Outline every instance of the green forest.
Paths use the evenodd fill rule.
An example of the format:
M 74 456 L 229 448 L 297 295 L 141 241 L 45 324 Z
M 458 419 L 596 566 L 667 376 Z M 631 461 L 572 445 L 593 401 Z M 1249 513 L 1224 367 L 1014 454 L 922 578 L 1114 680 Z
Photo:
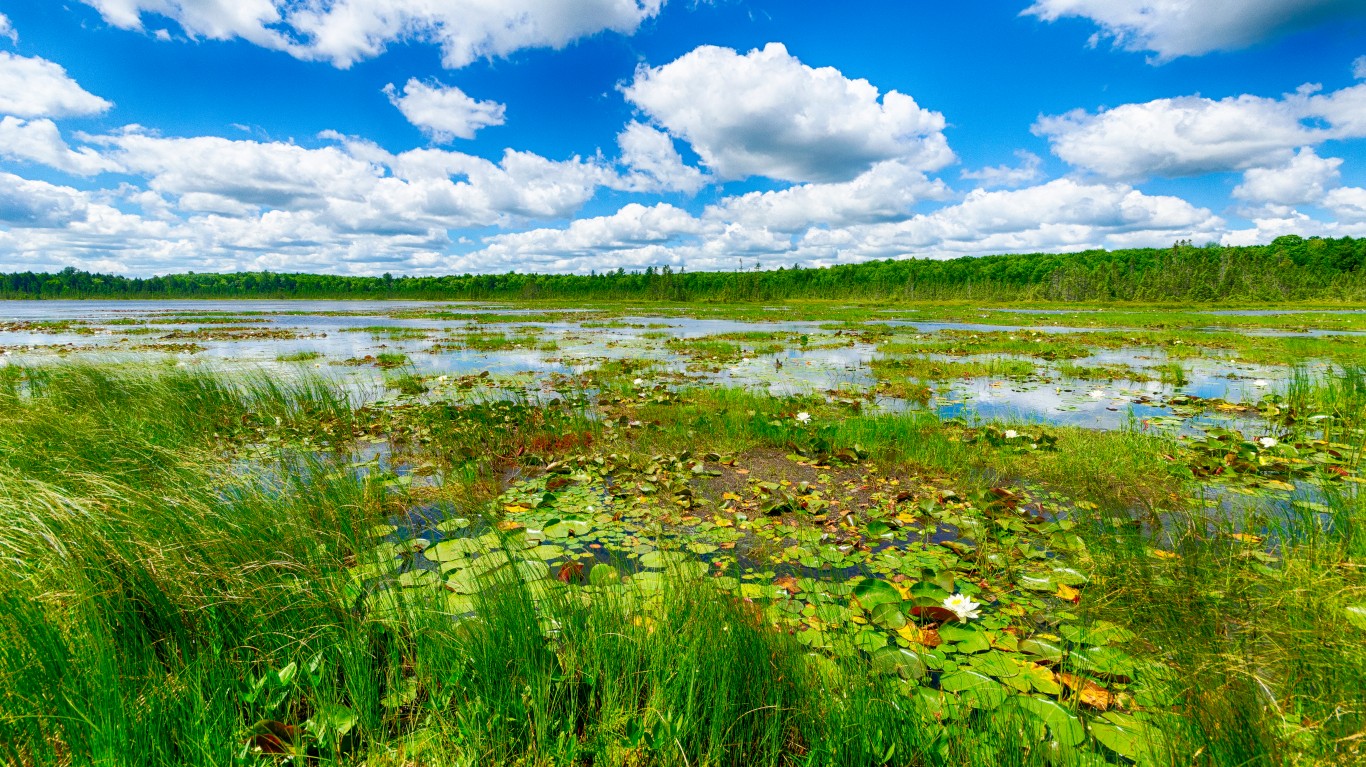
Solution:
M 54 274 L 26 272 L 0 275 L 0 299 L 88 298 L 292 298 L 557 299 L 701 301 L 761 301 L 803 298 L 941 300 L 1010 300 L 1075 302 L 1354 301 L 1366 301 L 1366 239 L 1289 236 L 1258 246 L 1231 247 L 1178 242 L 1169 248 L 1001 255 L 940 260 L 918 259 L 888 260 L 820 268 L 782 268 L 766 271 L 684 272 L 665 267 L 629 272 L 623 269 L 587 275 L 497 274 L 410 277 L 389 275 L 370 277 L 260 272 L 224 274 L 190 273 L 140 278 L 88 273 L 71 267 Z

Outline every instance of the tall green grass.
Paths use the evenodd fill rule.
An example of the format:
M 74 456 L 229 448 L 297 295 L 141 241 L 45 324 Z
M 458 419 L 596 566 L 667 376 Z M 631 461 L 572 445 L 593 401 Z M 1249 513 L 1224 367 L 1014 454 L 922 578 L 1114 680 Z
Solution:
M 122 370 L 72 366 L 0 374 L 0 760 L 18 765 L 282 763 L 252 748 L 296 752 L 292 763 L 392 765 L 1062 765 L 1089 762 L 1023 735 L 1008 711 L 969 711 L 940 723 L 928 703 L 860 662 L 821 659 L 759 618 L 755 606 L 694 582 L 667 582 L 657 591 L 556 592 L 495 580 L 479 593 L 474 617 L 457 621 L 429 589 L 384 591 L 392 610 L 356 600 L 349 568 L 376 544 L 372 530 L 412 502 L 377 477 L 349 470 L 348 435 L 367 432 L 366 413 L 324 381 L 291 383 L 169 370 Z M 927 416 L 840 417 L 820 410 L 835 443 L 860 442 L 889 467 L 1009 472 L 1114 502 L 1077 528 L 1089 541 L 1094 576 L 1084 603 L 1089 614 L 1126 624 L 1172 668 L 1167 691 L 1137 704 L 1177 714 L 1160 720 L 1171 747 L 1160 763 L 1214 765 L 1350 764 L 1362 760 L 1366 661 L 1352 607 L 1365 604 L 1362 496 L 1336 485 L 1323 496 L 1327 512 L 1263 518 L 1275 560 L 1260 558 L 1201 510 L 1163 532 L 1132 524 L 1116 486 L 1160 467 L 1161 439 L 1131 432 L 1096 437 L 1063 431 L 1057 452 L 994 458 Z M 784 446 L 823 426 L 797 426 L 786 402 L 718 388 L 642 411 L 661 425 L 632 437 L 636 449 Z M 500 427 L 460 428 L 466 410 L 421 410 L 426 427 L 405 433 L 411 449 L 471 457 L 481 428 L 489 453 L 556 449 L 547 435 L 588 428 L 582 413 L 511 407 L 493 410 Z M 490 477 L 500 463 L 450 478 L 457 490 Z M 336 460 L 307 439 L 324 420 Z

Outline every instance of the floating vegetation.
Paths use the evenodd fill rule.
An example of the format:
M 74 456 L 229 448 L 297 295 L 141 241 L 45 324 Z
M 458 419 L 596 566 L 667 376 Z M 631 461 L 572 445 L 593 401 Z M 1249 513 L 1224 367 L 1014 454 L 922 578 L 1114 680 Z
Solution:
M 167 314 L 73 319 L 94 331 L 74 345 L 28 322 L 5 331 L 0 378 L 0 734 L 0 757 L 18 764 L 85 764 L 133 753 L 144 764 L 995 765 L 1353 764 L 1365 760 L 1366 533 L 1361 456 L 1366 440 L 1366 384 L 1351 337 L 1246 336 L 1237 316 L 1133 310 L 1042 315 L 931 303 L 893 314 L 855 306 L 602 306 L 587 311 L 483 305 L 251 314 L 200 311 L 177 318 L 203 327 L 166 329 Z M 1301 323 L 1255 316 L 1250 330 L 1288 333 Z M 1358 327 L 1354 320 L 1305 322 L 1316 329 Z M 1267 364 L 1302 350 L 1295 366 Z

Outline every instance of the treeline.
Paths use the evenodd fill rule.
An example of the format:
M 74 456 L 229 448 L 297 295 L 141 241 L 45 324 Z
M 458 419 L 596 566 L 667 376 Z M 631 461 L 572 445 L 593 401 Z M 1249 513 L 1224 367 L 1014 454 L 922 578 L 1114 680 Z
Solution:
M 585 275 L 496 274 L 429 277 L 364 277 L 283 273 L 181 274 L 142 278 L 87 273 L 70 267 L 56 274 L 30 272 L 0 275 L 0 299 L 79 298 L 302 298 L 569 299 L 699 301 L 758 301 L 804 298 L 939 300 L 948 299 L 1090 302 L 1125 301 L 1366 301 L 1366 239 L 1285 236 L 1263 246 L 1227 247 L 1211 244 L 1199 248 L 1183 241 L 1162 249 L 1095 250 L 1065 254 L 1020 254 L 938 260 L 912 259 L 879 261 L 825 268 L 784 268 L 768 271 L 722 272 L 676 272 L 668 267 Z

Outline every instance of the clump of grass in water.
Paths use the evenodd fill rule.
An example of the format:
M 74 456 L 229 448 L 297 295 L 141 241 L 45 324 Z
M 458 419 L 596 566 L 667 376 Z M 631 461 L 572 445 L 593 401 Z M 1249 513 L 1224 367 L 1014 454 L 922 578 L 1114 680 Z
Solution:
M 1035 365 L 1031 361 L 1005 357 L 993 357 L 967 361 L 943 360 L 920 356 L 902 357 L 894 356 L 875 359 L 869 365 L 878 378 L 886 380 L 907 379 L 932 380 L 944 380 L 956 378 L 1002 377 L 1007 378 L 1027 377 L 1035 372 Z
M 1180 387 L 1186 385 L 1187 379 L 1184 367 L 1178 362 L 1173 361 L 1162 365 L 1157 368 L 1159 375 L 1159 380 L 1164 384 L 1176 387 Z

